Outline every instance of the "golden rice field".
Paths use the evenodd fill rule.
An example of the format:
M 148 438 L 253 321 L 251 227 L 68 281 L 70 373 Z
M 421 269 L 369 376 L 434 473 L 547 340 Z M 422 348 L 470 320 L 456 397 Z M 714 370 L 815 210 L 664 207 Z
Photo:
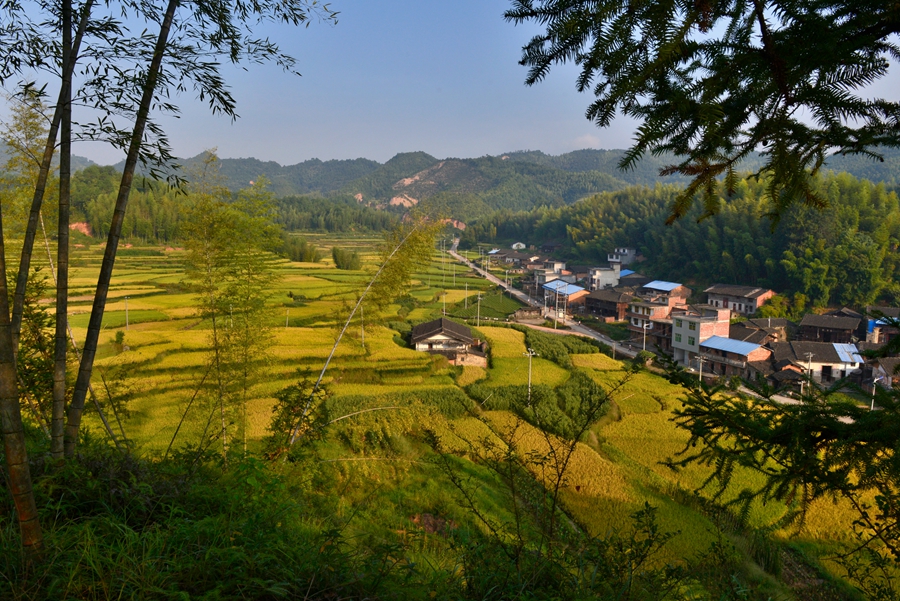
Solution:
M 378 468 L 363 461 L 343 463 L 347 455 L 410 454 L 403 462 L 425 466 L 421 444 L 394 448 L 404 436 L 417 442 L 425 431 L 434 432 L 448 451 L 473 459 L 485 439 L 497 440 L 497 432 L 515 431 L 513 439 L 519 453 L 544 453 L 561 442 L 500 410 L 450 419 L 427 400 L 478 383 L 490 386 L 521 385 L 527 383 L 528 365 L 523 333 L 509 328 L 485 326 L 478 328 L 490 345 L 491 367 L 449 368 L 444 359 L 413 351 L 387 323 L 400 320 L 400 304 L 392 304 L 377 316 L 366 313 L 365 344 L 356 318 L 339 345 L 324 380 L 336 399 L 356 398 L 371 407 L 382 407 L 398 394 L 406 394 L 405 406 L 348 417 L 334 426 L 334 440 L 322 448 L 321 455 L 349 478 L 357 474 L 390 480 L 389 473 L 408 473 L 409 467 Z M 155 256 L 125 256 L 116 266 L 93 384 L 98 394 L 105 394 L 101 374 L 112 382 L 116 394 L 130 393 L 129 416 L 122 427 L 144 453 L 165 450 L 180 420 L 184 420 L 179 440 L 197 439 L 215 421 L 212 387 L 208 378 L 210 324 L 197 317 L 196 300 L 186 285 L 182 267 L 183 252 L 171 251 Z M 668 547 L 670 559 L 690 556 L 709 546 L 715 528 L 702 514 L 673 500 L 668 493 L 674 486 L 690 492 L 704 480 L 708 471 L 695 465 L 676 473 L 660 463 L 682 451 L 688 437 L 672 423 L 673 412 L 679 405 L 680 389 L 648 372 L 631 376 L 617 391 L 618 419 L 604 419 L 593 427 L 586 441 L 578 443 L 565 476 L 560 499 L 570 515 L 593 535 L 627 527 L 627 518 L 647 500 L 658 507 L 662 528 L 681 532 Z M 336 341 L 336 313 L 367 278 L 370 271 L 342 272 L 329 263 L 279 263 L 270 289 L 269 348 L 246 406 L 246 437 L 254 449 L 266 434 L 277 392 L 298 379 L 298 369 L 317 377 Z M 70 322 L 80 346 L 84 337 L 101 248 L 76 250 Z M 444 264 L 437 259 L 414 276 L 409 294 L 420 303 L 406 317 L 413 324 L 440 316 L 443 304 Z M 803 531 L 780 533 L 812 540 L 843 539 L 853 516 L 847 506 L 824 501 L 814 503 Z M 601 354 L 572 355 L 572 362 L 606 387 L 617 387 L 626 373 L 621 363 Z M 532 383 L 556 387 L 567 381 L 571 373 L 545 358 L 532 359 Z M 462 277 L 462 266 L 457 266 L 457 288 L 446 290 L 446 303 L 455 303 L 470 295 L 487 285 L 480 279 Z M 776 503 L 754 506 L 750 518 L 757 527 L 771 524 L 784 509 Z M 232 410 L 232 439 L 242 439 L 245 415 Z M 374 239 L 356 241 L 364 257 L 374 262 Z M 354 242 L 317 237 L 314 242 L 323 249 L 334 243 L 347 247 Z M 126 349 L 120 350 L 113 343 L 117 331 L 124 331 Z M 753 475 L 742 473 L 732 495 L 739 485 L 754 484 Z M 535 466 L 535 476 L 547 481 L 548 475 Z M 125 331 L 125 297 L 128 301 L 129 323 Z M 99 421 L 93 416 L 91 426 L 98 429 Z

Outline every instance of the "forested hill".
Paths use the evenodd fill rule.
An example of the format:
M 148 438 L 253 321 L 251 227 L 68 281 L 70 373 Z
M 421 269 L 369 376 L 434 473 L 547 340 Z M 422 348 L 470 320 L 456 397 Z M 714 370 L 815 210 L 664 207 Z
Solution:
M 496 156 L 439 159 L 424 152 L 400 153 L 383 164 L 367 159 L 321 161 L 314 159 L 287 166 L 255 159 L 221 159 L 221 172 L 232 191 L 243 188 L 260 175 L 265 175 L 272 183 L 272 190 L 278 196 L 315 194 L 313 195 L 352 197 L 371 206 L 394 206 L 401 209 L 423 202 L 450 216 L 467 221 L 500 209 L 527 210 L 537 206 L 562 206 L 599 192 L 619 190 L 629 185 L 682 184 L 684 178 L 658 176 L 660 169 L 673 162 L 671 157 L 646 156 L 632 170 L 620 171 L 617 166 L 625 151 L 585 149 L 555 156 L 536 151 L 518 151 Z M 900 149 L 884 149 L 885 161 L 881 162 L 862 157 L 832 157 L 825 167 L 837 172 L 845 171 L 857 177 L 896 185 L 900 166 Z M 747 159 L 741 166 L 742 170 L 753 171 L 761 164 L 758 156 Z M 202 155 L 183 161 L 186 173 Z
M 861 307 L 881 299 L 892 304 L 900 302 L 900 202 L 896 193 L 879 184 L 856 178 L 847 173 L 828 173 L 818 178 L 820 192 L 830 205 L 823 211 L 798 206 L 787 213 L 773 230 L 766 216 L 769 210 L 763 184 L 751 179 L 740 182 L 734 199 L 722 205 L 719 215 L 698 222 L 700 207 L 670 226 L 664 225 L 672 202 L 680 190 L 674 185 L 634 186 L 621 191 L 600 194 L 562 208 L 541 208 L 526 212 L 501 211 L 471 223 L 462 236 L 463 247 L 478 243 L 499 244 L 516 240 L 538 245 L 545 240 L 563 241 L 565 258 L 577 263 L 602 264 L 612 247 L 637 247 L 646 259 L 635 269 L 657 278 L 688 283 L 699 289 L 715 282 L 766 286 L 796 296 L 797 307 L 843 305 Z

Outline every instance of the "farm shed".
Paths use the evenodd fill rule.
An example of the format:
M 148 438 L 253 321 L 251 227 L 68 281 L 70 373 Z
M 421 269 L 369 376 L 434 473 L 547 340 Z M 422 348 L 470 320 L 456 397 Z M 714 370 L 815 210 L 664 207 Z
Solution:
M 419 324 L 413 327 L 411 334 L 411 341 L 417 351 L 443 355 L 454 365 L 474 365 L 486 367 L 487 362 L 485 352 L 486 348 L 483 342 L 474 338 L 472 331 L 466 326 L 442 317 L 435 320 Z

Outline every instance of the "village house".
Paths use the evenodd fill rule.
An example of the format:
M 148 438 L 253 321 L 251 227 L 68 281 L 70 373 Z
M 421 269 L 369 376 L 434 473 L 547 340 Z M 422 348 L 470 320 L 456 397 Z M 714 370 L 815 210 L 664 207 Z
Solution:
M 700 352 L 700 344 L 714 336 L 728 338 L 731 313 L 729 309 L 701 305 L 684 309 L 675 309 L 671 312 L 672 326 L 672 348 L 674 360 L 683 366 L 698 368 L 697 356 Z
M 756 371 L 753 364 L 767 361 L 772 356 L 772 351 L 758 344 L 734 340 L 720 336 L 713 336 L 700 344 L 700 350 L 698 360 L 703 362 L 703 373 L 712 376 L 722 376 L 726 377 L 737 376 L 748 380 L 752 379 Z
M 855 345 L 850 343 L 838 343 L 799 341 L 776 343 L 771 344 L 776 372 L 788 369 L 807 375 L 814 381 L 827 386 L 841 379 L 854 376 L 861 377 L 864 360 Z
M 798 339 L 805 341 L 831 343 L 850 343 L 858 339 L 858 331 L 862 323 L 861 318 L 845 316 L 806 314 L 800 322 Z
M 765 345 L 775 342 L 784 342 L 788 340 L 796 329 L 796 324 L 784 318 L 756 318 L 732 324 L 729 331 L 729 338 Z
M 867 307 L 866 312 L 868 316 L 867 321 L 866 341 L 872 343 L 879 345 L 884 345 L 900 335 L 900 328 L 897 327 L 896 320 L 900 319 L 900 308 L 890 307 Z
M 678 283 L 654 280 L 640 287 L 636 292 L 637 298 L 630 304 L 626 314 L 627 326 L 634 336 L 635 340 L 639 340 L 643 349 L 656 348 L 668 353 L 672 353 L 672 321 L 670 317 L 672 310 L 677 307 L 685 308 L 690 294 L 690 289 Z
M 628 265 L 634 262 L 637 257 L 637 252 L 635 248 L 615 248 L 613 253 L 608 253 L 607 261 L 611 264 L 616 263 L 622 265 Z
M 605 288 L 592 291 L 584 299 L 586 313 L 608 321 L 625 321 L 629 304 L 635 299 L 634 288 L 619 288 Z
M 619 263 L 613 263 L 608 267 L 596 267 L 590 268 L 588 273 L 589 289 L 593 291 L 605 288 L 613 288 L 619 285 L 621 266 Z
M 568 283 L 562 280 L 556 280 L 543 285 L 545 306 L 553 308 L 550 311 L 557 311 L 557 318 L 564 318 L 567 313 L 571 313 L 575 309 L 581 309 L 584 304 L 584 299 L 588 294 L 587 290 L 579 286 Z
M 747 315 L 752 315 L 768 300 L 772 298 L 776 293 L 772 290 L 758 287 L 721 284 L 715 284 L 704 291 L 707 295 L 707 303 L 713 306 L 727 308 L 736 313 Z
M 466 326 L 442 317 L 438 319 L 416 325 L 412 328 L 411 341 L 417 351 L 443 355 L 454 365 L 466 365 L 487 366 L 486 352 L 486 345 L 481 341 L 474 338 L 471 329 Z

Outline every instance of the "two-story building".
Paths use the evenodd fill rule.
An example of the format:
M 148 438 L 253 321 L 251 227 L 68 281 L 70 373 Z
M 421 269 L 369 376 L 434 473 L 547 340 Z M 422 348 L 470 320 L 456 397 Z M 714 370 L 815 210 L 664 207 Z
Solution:
M 635 291 L 637 298 L 630 303 L 626 316 L 628 323 L 627 327 L 632 333 L 634 341 L 639 341 L 643 349 L 651 349 L 658 348 L 665 352 L 672 353 L 672 321 L 670 317 L 672 310 L 676 308 L 685 308 L 690 294 L 690 289 L 678 283 L 654 280 L 645 284 Z
M 772 355 L 772 350 L 757 344 L 734 340 L 719 336 L 713 336 L 700 344 L 700 350 L 697 361 L 703 361 L 702 372 L 711 376 L 738 376 L 748 380 L 752 379 L 756 371 L 753 364 L 766 362 Z
M 801 341 L 774 343 L 771 346 L 774 356 L 776 370 L 792 369 L 806 375 L 822 385 L 829 385 L 838 380 L 860 374 L 864 361 L 856 346 L 850 343 L 836 343 Z
M 681 366 L 699 368 L 696 358 L 700 351 L 700 344 L 714 336 L 728 338 L 731 313 L 729 309 L 706 306 L 699 306 L 673 310 L 671 314 L 672 323 L 672 345 L 673 357 Z
M 847 316 L 806 314 L 800 322 L 798 338 L 803 341 L 833 343 L 850 343 L 855 341 L 862 322 L 860 318 Z
M 634 262 L 637 257 L 637 251 L 633 248 L 621 247 L 623 248 L 615 248 L 613 253 L 608 253 L 608 258 L 607 260 L 610 264 L 617 263 L 621 265 L 628 265 Z
M 776 293 L 772 290 L 758 287 L 721 284 L 715 284 L 704 291 L 707 295 L 707 304 L 717 307 L 727 308 L 736 313 L 746 315 L 752 315 L 768 300 L 772 298 Z
M 621 265 L 618 263 L 613 263 L 608 267 L 594 267 L 590 268 L 588 274 L 590 290 L 599 290 L 605 288 L 612 288 L 619 285 L 621 270 Z
M 585 310 L 587 314 L 609 321 L 625 321 L 629 305 L 635 298 L 634 291 L 630 288 L 605 288 L 590 292 L 585 298 Z

